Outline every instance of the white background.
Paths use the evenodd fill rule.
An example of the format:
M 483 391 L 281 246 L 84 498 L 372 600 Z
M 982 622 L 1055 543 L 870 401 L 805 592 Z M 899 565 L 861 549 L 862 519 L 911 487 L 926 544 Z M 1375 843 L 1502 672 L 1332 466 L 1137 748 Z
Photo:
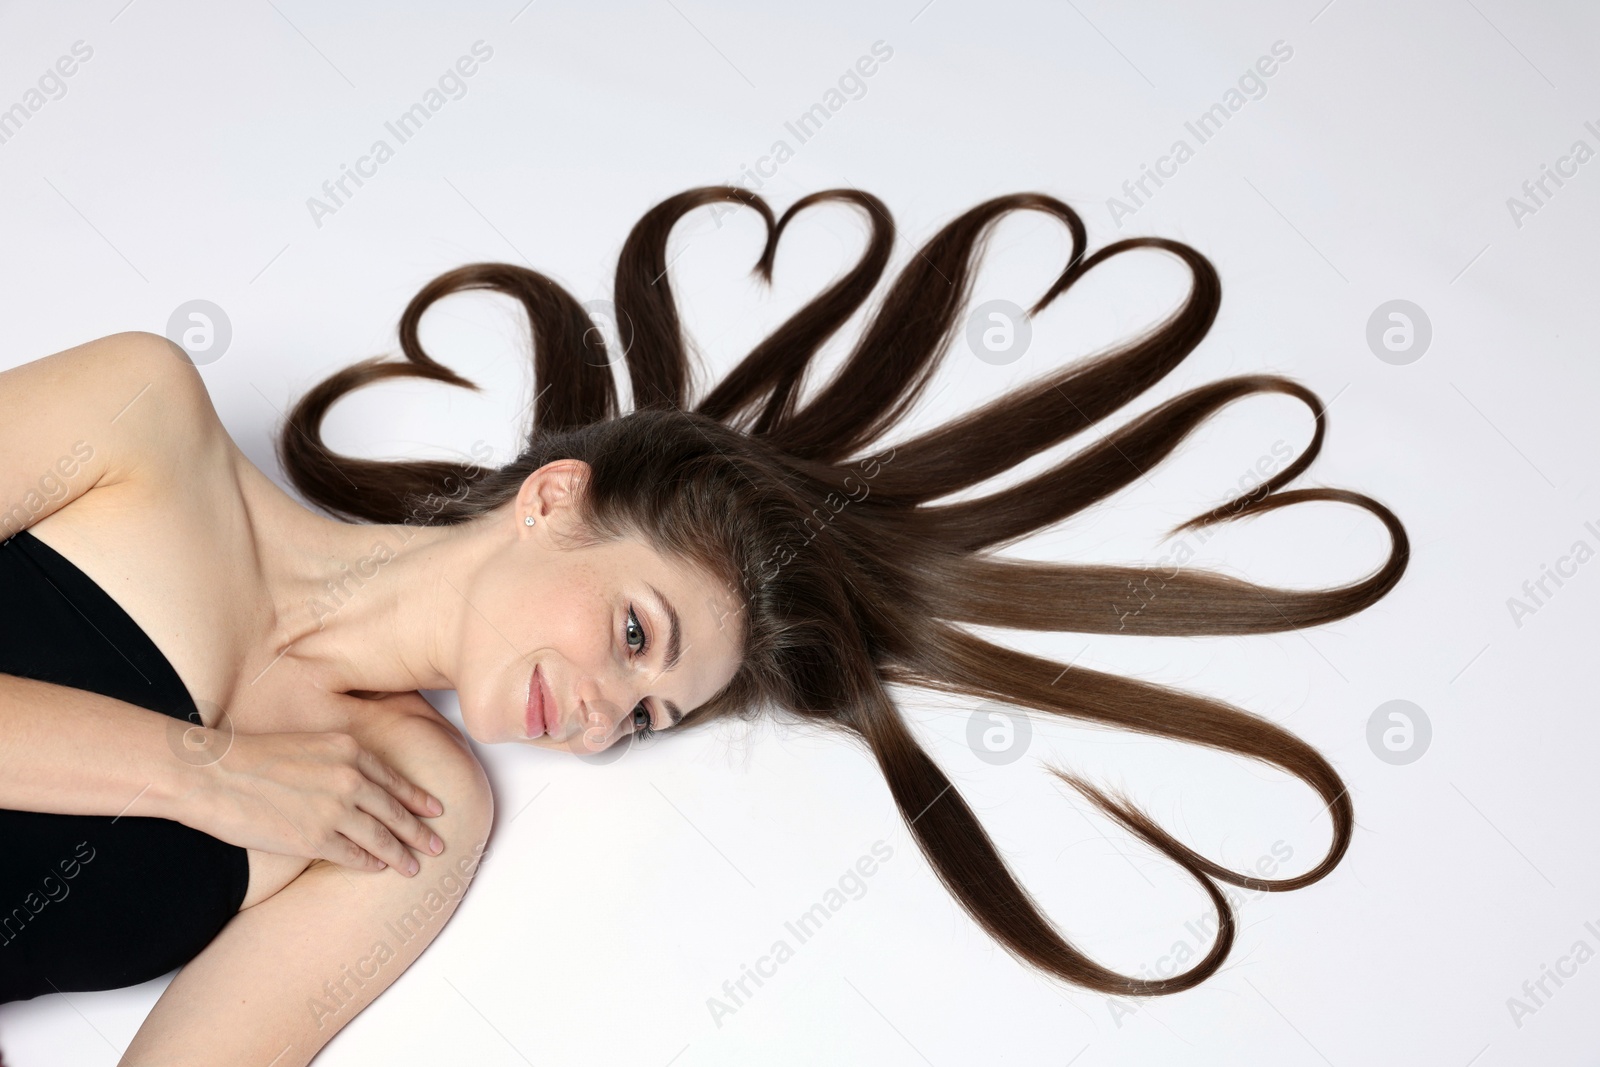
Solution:
M 0 6 L 0 108 L 12 106 L 80 39 L 94 54 L 0 149 L 2 366 L 11 366 L 123 329 L 164 332 L 171 311 L 192 298 L 216 302 L 232 322 L 232 346 L 202 370 L 221 417 L 248 456 L 282 483 L 270 438 L 293 399 L 338 367 L 397 348 L 394 324 L 410 295 L 441 270 L 497 259 L 549 273 L 581 300 L 604 299 L 628 228 L 660 199 L 700 184 L 755 184 L 777 212 L 813 191 L 854 185 L 884 198 L 899 228 L 894 270 L 942 225 L 987 198 L 1028 190 L 1062 198 L 1085 217 L 1092 248 L 1139 233 L 1186 241 L 1215 262 L 1225 286 L 1221 315 L 1196 353 L 1112 422 L 1228 374 L 1280 373 L 1308 385 L 1330 406 L 1324 454 L 1297 484 L 1356 488 L 1391 506 L 1407 525 L 1415 556 L 1399 587 L 1369 611 L 1310 631 L 1251 638 L 1159 639 L 995 632 L 1027 650 L 1214 695 L 1285 724 L 1328 756 L 1350 787 L 1359 826 L 1347 858 L 1325 881 L 1294 893 L 1249 895 L 1228 965 L 1200 988 L 1123 1011 L 1017 964 L 976 928 L 933 877 L 861 748 L 787 722 L 686 732 L 599 767 L 553 752 L 479 747 L 498 796 L 489 857 L 458 913 L 418 963 L 325 1049 L 320 1064 L 1050 1064 L 1201 1063 L 1494 1065 L 1592 1063 L 1600 963 L 1587 962 L 1519 1025 L 1507 1002 L 1600 924 L 1592 670 L 1600 563 L 1588 562 L 1518 625 L 1506 602 L 1600 524 L 1592 473 L 1600 160 L 1591 160 L 1518 220 L 1507 202 L 1581 140 L 1600 151 L 1594 10 L 1576 2 L 1258 3 L 735 3 L 356 5 L 115 1 Z M 1123 788 L 1190 845 L 1239 870 L 1280 845 L 1296 874 L 1321 858 L 1330 830 L 1318 796 L 1267 766 L 1149 738 L 1037 719 L 1027 758 L 995 768 L 966 748 L 971 703 L 900 692 L 916 728 L 1066 937 L 1107 964 L 1133 974 L 1194 934 L 1212 912 L 1200 889 L 1045 773 L 1047 761 Z M 484 392 L 396 382 L 348 399 L 325 424 L 332 448 L 371 457 L 515 454 L 534 387 L 526 323 L 513 302 L 474 294 L 444 301 L 424 320 L 423 343 Z M 770 292 L 750 276 L 763 234 L 754 212 L 695 212 L 673 232 L 671 280 L 708 373 L 719 375 L 858 256 L 865 226 L 850 208 L 807 211 L 784 238 Z M 1146 480 L 1009 552 L 1046 559 L 1155 561 L 1172 525 L 1228 499 L 1256 458 L 1309 439 L 1307 410 L 1283 396 L 1228 407 Z M 900 439 L 1153 323 L 1182 298 L 1188 275 L 1171 255 L 1147 250 L 1115 258 L 1039 316 L 1025 357 L 997 367 L 956 345 Z M 1318 503 L 1237 524 L 1204 545 L 1203 562 L 1260 580 L 1311 588 L 1360 578 L 1388 544 L 1375 518 Z M 42 998 L 0 1008 L 7 1067 L 114 1064 L 168 979 L 130 989 Z M 1022 211 L 995 226 L 972 299 L 1033 303 L 1072 255 L 1064 229 Z M 865 888 L 720 1026 L 706 1006 L 880 839 L 894 850 Z M 1395 366 L 1368 347 L 1367 319 L 1394 298 L 1423 308 L 1434 337 L 1420 359 Z M 1368 747 L 1368 718 L 1397 698 L 1421 707 L 1434 733 L 1421 759 L 1393 766 Z M 414 138 L 400 146 L 384 128 L 481 39 L 494 53 Z M 1205 145 L 1185 129 L 1281 40 L 1293 52 Z M 805 144 L 786 128 L 879 41 L 893 53 Z M 319 226 L 306 203 L 381 136 L 396 155 Z M 1182 137 L 1197 150 L 1162 187 L 1119 221 L 1107 204 Z M 774 174 L 740 176 L 781 138 L 795 151 Z M 824 353 L 833 367 L 860 332 L 860 315 Z M 1001 485 L 1081 447 L 1082 438 L 1024 464 Z

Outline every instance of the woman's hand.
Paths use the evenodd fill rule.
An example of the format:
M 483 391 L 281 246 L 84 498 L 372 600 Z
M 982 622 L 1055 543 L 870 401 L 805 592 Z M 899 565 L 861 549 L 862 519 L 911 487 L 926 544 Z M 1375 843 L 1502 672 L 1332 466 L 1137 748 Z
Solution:
M 418 816 L 433 817 L 443 812 L 440 802 L 401 776 L 345 732 L 298 732 L 233 735 L 223 756 L 195 770 L 194 787 L 182 801 L 180 822 L 232 844 L 267 852 L 328 861 L 367 871 L 389 866 L 408 876 L 417 872 L 417 861 L 406 846 L 433 856 L 444 846 Z

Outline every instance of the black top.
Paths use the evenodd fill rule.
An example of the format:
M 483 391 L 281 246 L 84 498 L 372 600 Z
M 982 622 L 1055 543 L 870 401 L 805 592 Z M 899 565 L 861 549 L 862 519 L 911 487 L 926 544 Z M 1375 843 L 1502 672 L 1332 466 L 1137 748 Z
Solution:
M 147 817 L 61 815 L 0 809 L 0 1003 L 51 993 L 109 989 L 137 984 L 166 974 L 197 956 L 241 907 L 248 885 L 247 851 L 171 820 Z M 193 698 L 168 660 L 121 606 L 80 569 L 25 529 L 0 545 L 0 672 L 101 693 L 199 726 L 201 719 Z

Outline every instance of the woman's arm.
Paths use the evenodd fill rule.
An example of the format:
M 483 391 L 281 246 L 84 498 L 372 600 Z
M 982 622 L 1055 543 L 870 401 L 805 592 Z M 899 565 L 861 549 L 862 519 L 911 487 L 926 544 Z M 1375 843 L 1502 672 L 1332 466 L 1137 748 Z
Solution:
M 445 815 L 432 821 L 449 844 L 440 856 L 422 856 L 419 876 L 407 880 L 390 871 L 349 871 L 318 862 L 275 895 L 237 914 L 200 955 L 179 971 L 141 1027 L 119 1064 L 123 1067 L 232 1067 L 235 1063 L 303 1067 L 345 1025 L 408 967 L 453 914 L 484 852 L 492 819 L 492 798 L 487 778 L 465 741 L 448 727 L 417 716 L 396 715 L 370 743 L 379 756 L 444 799 Z M 389 698 L 423 700 L 414 692 Z
M 190 725 L 146 708 L 94 692 L 0 672 L 0 808 L 61 814 L 114 816 L 126 814 L 181 820 L 177 800 L 189 791 L 183 774 L 197 769 L 175 757 L 169 745 L 169 729 Z
M 347 735 L 334 733 L 238 734 L 218 761 L 197 764 L 179 758 L 183 732 L 201 727 L 103 694 L 0 672 L 0 808 L 56 814 L 154 817 L 170 819 L 241 847 L 311 859 L 324 859 L 358 869 L 380 869 L 380 861 L 404 870 L 413 853 L 427 854 L 432 835 L 450 839 L 418 818 L 433 815 L 432 797 Z

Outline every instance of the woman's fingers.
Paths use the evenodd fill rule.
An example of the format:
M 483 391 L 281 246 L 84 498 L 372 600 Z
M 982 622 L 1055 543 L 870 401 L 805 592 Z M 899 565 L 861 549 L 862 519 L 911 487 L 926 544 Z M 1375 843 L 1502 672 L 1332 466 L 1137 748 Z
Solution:
M 419 816 L 432 817 L 442 814 L 442 803 L 398 773 L 363 747 L 358 762 L 360 769 L 373 781 L 385 789 L 412 812 Z
M 419 852 L 432 855 L 442 850 L 442 841 L 434 848 L 438 835 L 404 806 L 392 783 L 399 783 L 426 799 L 427 794 L 411 785 L 381 762 L 363 750 L 365 758 L 359 763 L 369 780 L 356 805 L 384 826 L 388 833 Z M 380 851 L 379 857 L 403 870 L 405 862 L 392 860 Z
M 433 830 L 403 807 L 391 793 L 370 782 L 357 800 L 355 832 L 347 830 L 346 834 L 384 863 L 409 876 L 418 870 L 418 860 L 408 850 L 407 846 L 422 854 L 435 855 L 443 850 L 443 842 Z
M 384 824 L 364 811 L 356 811 L 348 825 L 342 828 L 343 835 L 370 856 L 409 877 L 419 869 L 418 861 Z M 372 864 L 361 864 L 362 869 L 372 869 Z
M 343 833 L 335 833 L 322 858 L 356 870 L 377 871 L 391 865 L 371 852 L 352 837 Z M 359 831 L 352 829 L 352 833 L 359 835 Z M 402 866 L 398 868 L 403 871 L 406 869 Z

